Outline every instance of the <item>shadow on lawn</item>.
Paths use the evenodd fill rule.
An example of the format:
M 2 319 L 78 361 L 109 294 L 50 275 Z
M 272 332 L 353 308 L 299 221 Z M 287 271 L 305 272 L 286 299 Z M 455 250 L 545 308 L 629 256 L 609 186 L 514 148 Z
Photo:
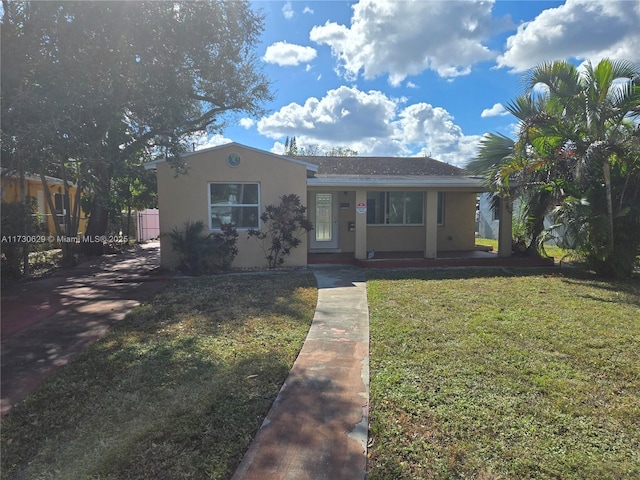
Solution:
M 446 280 L 484 278 L 509 278 L 541 277 L 559 278 L 568 286 L 587 286 L 617 294 L 615 298 L 604 299 L 600 297 L 588 295 L 584 298 L 606 302 L 627 304 L 640 306 L 640 279 L 637 275 L 633 278 L 625 280 L 611 280 L 598 277 L 590 272 L 575 268 L 543 267 L 545 268 L 516 268 L 496 267 L 494 268 L 465 268 L 411 269 L 381 270 L 367 271 L 367 279 L 372 280 L 406 280 L 410 279 L 423 280 Z
M 229 478 L 237 466 L 285 379 L 296 354 L 290 345 L 301 346 L 312 317 L 315 303 L 304 299 L 300 289 L 315 288 L 314 276 L 307 274 L 308 278 L 261 279 L 218 277 L 174 281 L 160 294 L 134 311 L 101 339 L 89 347 L 3 419 L 2 478 L 39 477 L 58 468 L 68 479 L 99 475 L 117 478 Z M 291 330 L 301 330 L 292 336 Z

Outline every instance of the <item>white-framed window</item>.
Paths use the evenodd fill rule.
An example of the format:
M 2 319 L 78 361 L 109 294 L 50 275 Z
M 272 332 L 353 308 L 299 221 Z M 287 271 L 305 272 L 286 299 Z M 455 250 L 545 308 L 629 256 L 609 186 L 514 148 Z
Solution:
M 367 193 L 367 224 L 372 225 L 423 225 L 424 196 L 423 192 L 397 191 L 388 192 L 382 191 L 371 191 Z
M 259 183 L 236 182 L 210 182 L 209 187 L 210 219 L 210 226 L 211 230 L 218 229 L 224 224 L 230 224 L 239 229 L 259 229 L 260 205 L 260 187 Z
M 367 193 L 367 225 L 420 225 L 424 223 L 424 196 L 423 192 L 379 192 L 371 191 Z M 437 226 L 444 226 L 444 201 L 445 197 L 444 192 L 439 191 L 437 197 Z

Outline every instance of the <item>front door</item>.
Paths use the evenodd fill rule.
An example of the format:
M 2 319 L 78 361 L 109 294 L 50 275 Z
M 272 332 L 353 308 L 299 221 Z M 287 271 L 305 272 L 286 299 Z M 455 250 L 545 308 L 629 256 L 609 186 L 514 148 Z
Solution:
M 336 249 L 338 246 L 338 234 L 337 211 L 336 204 L 337 198 L 335 193 L 329 192 L 312 192 L 311 197 L 311 220 L 314 225 L 314 230 L 311 231 L 311 238 L 310 247 L 313 249 Z

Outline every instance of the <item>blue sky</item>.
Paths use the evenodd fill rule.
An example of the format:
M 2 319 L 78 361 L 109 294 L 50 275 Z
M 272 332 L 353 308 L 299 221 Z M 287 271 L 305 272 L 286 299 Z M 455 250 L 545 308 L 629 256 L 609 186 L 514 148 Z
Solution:
M 281 154 L 286 136 L 296 136 L 298 146 L 314 144 L 326 149 L 336 146 L 352 148 L 362 155 L 429 156 L 461 167 L 473 158 L 482 135 L 488 131 L 512 135 L 516 120 L 501 107 L 521 92 L 522 73 L 540 62 L 566 58 L 578 64 L 588 58 L 594 63 L 606 56 L 640 63 L 640 0 L 499 1 L 389 0 L 361 0 L 357 2 L 288 0 L 252 2 L 265 15 L 265 29 L 257 52 L 265 74 L 271 79 L 275 96 L 264 117 L 252 119 L 240 116 L 219 135 L 201 139 L 201 148 L 234 141 Z

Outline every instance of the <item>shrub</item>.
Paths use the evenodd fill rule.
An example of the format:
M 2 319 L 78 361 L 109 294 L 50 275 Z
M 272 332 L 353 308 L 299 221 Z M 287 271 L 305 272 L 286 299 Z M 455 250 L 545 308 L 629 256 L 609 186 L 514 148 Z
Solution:
M 238 253 L 236 244 L 238 235 L 236 229 L 231 225 L 221 225 L 221 232 L 216 232 L 205 235 L 204 231 L 205 227 L 203 221 L 186 221 L 183 230 L 173 229 L 168 235 L 172 241 L 172 249 L 179 254 L 180 261 L 179 270 L 198 275 L 229 269 Z
M 306 207 L 302 204 L 298 195 L 294 194 L 280 196 L 280 205 L 268 205 L 260 217 L 265 227 L 262 231 L 253 229 L 248 231 L 248 237 L 254 237 L 260 244 L 265 254 L 269 268 L 274 268 L 283 264 L 285 256 L 290 255 L 291 250 L 299 246 L 302 241 L 300 237 L 314 228 L 306 216 Z
M 39 226 L 35 212 L 37 208 L 35 199 L 29 196 L 26 205 L 19 202 L 2 202 L 1 210 L 1 222 L 2 240 L 0 257 L 3 283 L 18 280 L 23 276 L 23 269 L 25 250 L 30 252 L 33 246 L 32 239 L 43 233 Z

